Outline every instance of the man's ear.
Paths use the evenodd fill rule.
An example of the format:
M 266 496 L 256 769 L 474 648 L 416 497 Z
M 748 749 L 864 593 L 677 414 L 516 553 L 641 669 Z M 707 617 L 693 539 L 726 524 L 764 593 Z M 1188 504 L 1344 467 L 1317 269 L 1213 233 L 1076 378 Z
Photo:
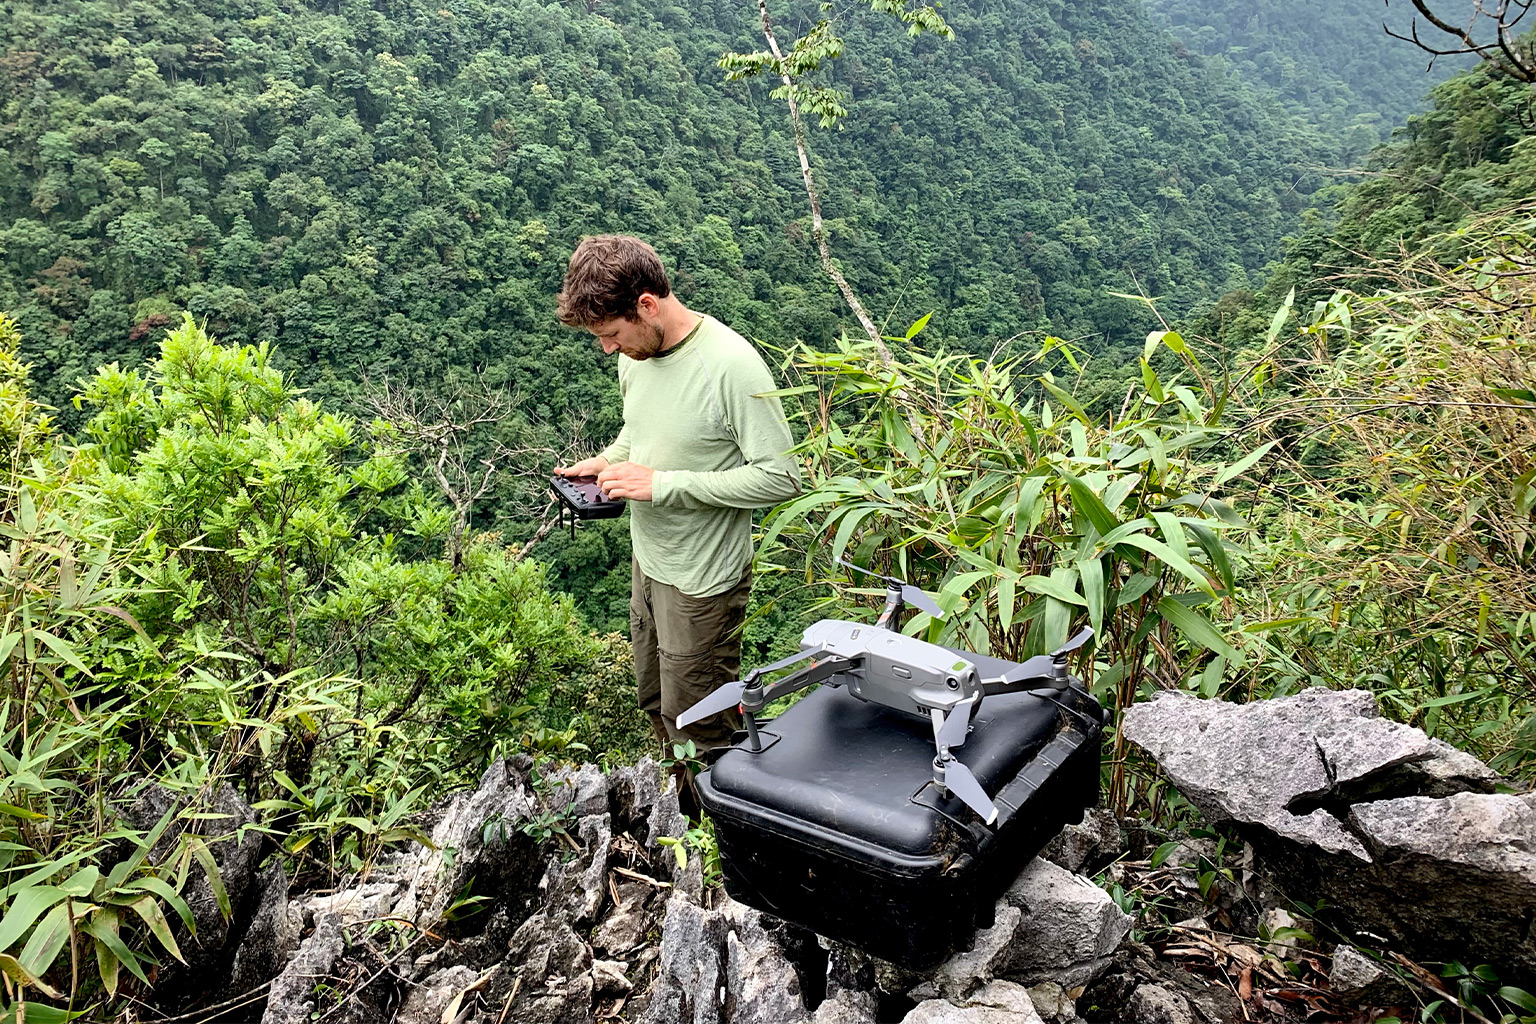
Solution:
M 638 316 L 647 320 L 656 318 L 660 311 L 660 301 L 652 292 L 642 292 L 637 300 L 636 312 Z

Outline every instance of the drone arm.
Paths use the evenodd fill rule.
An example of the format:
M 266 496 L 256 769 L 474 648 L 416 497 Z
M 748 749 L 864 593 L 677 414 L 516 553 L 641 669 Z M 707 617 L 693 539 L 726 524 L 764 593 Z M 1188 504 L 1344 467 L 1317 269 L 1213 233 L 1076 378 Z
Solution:
M 900 613 L 904 605 L 903 586 L 897 582 L 887 580 L 886 603 L 876 622 L 876 627 L 883 629 L 893 629 L 898 621 Z
M 835 675 L 853 670 L 859 664 L 859 659 L 848 659 L 836 657 L 827 657 L 780 679 L 768 686 L 760 688 L 760 697 L 752 692 L 760 687 L 751 684 L 743 695 L 742 706 L 744 710 L 755 712 L 774 700 L 804 688 L 824 681 Z M 808 655 L 821 652 L 804 652 Z

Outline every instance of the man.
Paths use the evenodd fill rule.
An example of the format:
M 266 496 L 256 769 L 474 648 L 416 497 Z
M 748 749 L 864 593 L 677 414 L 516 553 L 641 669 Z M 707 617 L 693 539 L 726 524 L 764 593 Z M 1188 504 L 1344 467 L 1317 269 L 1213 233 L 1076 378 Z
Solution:
M 612 235 L 585 238 L 571 257 L 558 301 L 559 320 L 592 333 L 607 355 L 617 353 L 624 424 L 616 440 L 596 456 L 556 470 L 566 476 L 596 476 L 605 493 L 629 501 L 633 555 L 630 615 L 638 698 L 667 756 L 674 744 L 690 739 L 701 749 L 727 742 L 741 720 L 734 710 L 679 729 L 675 719 L 709 692 L 740 676 L 741 628 L 750 591 L 752 509 L 779 503 L 799 493 L 799 468 L 787 454 L 792 441 L 779 398 L 761 396 L 776 387 L 766 364 L 749 342 L 714 318 L 688 309 L 674 294 L 657 252 L 640 238 Z

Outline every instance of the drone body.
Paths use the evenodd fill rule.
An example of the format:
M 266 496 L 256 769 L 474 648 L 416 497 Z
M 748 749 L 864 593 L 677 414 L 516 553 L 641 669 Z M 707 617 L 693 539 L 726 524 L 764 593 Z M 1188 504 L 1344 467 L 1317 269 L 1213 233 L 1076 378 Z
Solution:
M 926 718 L 934 708 L 947 714 L 958 704 L 982 694 L 981 681 L 976 665 L 955 651 L 876 626 L 829 619 L 821 620 L 804 631 L 801 643 L 802 652 L 822 652 L 854 663 L 853 668 L 828 680 L 833 685 L 845 685 L 851 695 Z

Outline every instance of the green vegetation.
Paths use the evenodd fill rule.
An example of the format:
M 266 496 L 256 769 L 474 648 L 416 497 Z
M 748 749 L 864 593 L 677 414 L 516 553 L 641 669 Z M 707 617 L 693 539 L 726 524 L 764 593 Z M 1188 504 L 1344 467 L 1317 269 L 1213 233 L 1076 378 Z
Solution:
M 588 706 L 609 717 L 604 741 L 623 744 L 612 670 L 589 670 L 605 646 L 588 636 L 569 599 L 551 594 L 542 567 L 488 536 L 470 537 L 456 565 L 444 551 L 454 516 L 359 425 L 295 394 L 262 348 L 219 346 L 188 318 L 162 341 L 161 356 L 144 374 L 105 366 L 81 389 L 85 442 L 74 446 L 52 433 L 45 409 L 32 400 L 13 322 L 0 318 L 0 375 L 7 462 L 0 528 L 8 542 L 0 585 L 0 651 L 7 672 L 0 781 L 1 960 L 10 980 L 56 999 L 73 992 L 80 1005 L 141 984 L 156 961 L 181 956 L 168 916 L 192 925 L 180 893 L 194 862 L 215 873 L 207 847 L 229 837 L 209 807 L 230 784 L 263 814 L 261 829 L 303 872 L 324 878 L 362 869 L 383 847 L 422 838 L 408 818 L 443 790 L 474 782 L 489 759 L 546 741 L 552 728 L 580 732 Z M 123 825 L 125 809 L 158 785 L 176 804 L 148 833 Z M 69 965 L 70 922 L 96 945 L 90 974 Z M 172 853 L 149 855 L 171 826 L 179 837 Z
M 1478 69 L 1443 83 L 1358 185 L 1318 186 L 1309 166 L 1362 143 L 1372 92 L 1333 93 L 1317 66 L 1350 67 L 1331 46 L 1276 50 L 1272 10 L 1192 39 L 1231 64 L 1190 54 L 1133 5 L 976 3 L 943 12 L 955 38 L 892 34 L 884 1 L 834 12 L 846 54 L 794 72 L 819 117 L 848 100 L 841 131 L 810 134 L 831 256 L 878 321 L 918 321 L 905 335 L 853 343 L 815 249 L 793 133 L 758 82 L 728 82 L 716 62 L 762 38 L 750 5 L 537 4 L 306 8 L 152 0 L 122 10 L 94 2 L 13 11 L 0 30 L 0 309 L 0 514 L 0 970 L 31 1021 L 64 1021 L 66 1004 L 104 1016 L 184 954 L 189 879 L 219 880 L 212 852 L 236 831 L 213 806 L 232 791 L 258 810 L 254 831 L 308 881 L 364 870 L 386 848 L 421 840 L 412 816 L 507 752 L 624 761 L 651 742 L 630 697 L 625 524 L 540 535 L 533 479 L 561 452 L 612 436 L 619 413 L 611 373 L 583 338 L 554 329 L 549 310 L 565 255 L 579 234 L 623 228 L 656 239 L 685 298 L 784 352 L 785 398 L 801 409 L 807 493 L 767 515 L 748 659 L 782 655 L 807 614 L 875 611 L 829 559 L 842 556 L 929 588 L 953 614 L 908 628 L 1012 659 L 1051 649 L 1085 624 L 1097 632 L 1078 669 L 1116 711 L 1162 687 L 1245 701 L 1315 685 L 1371 687 L 1385 710 L 1525 778 L 1536 754 L 1535 323 L 1536 208 L 1526 86 Z M 1107 781 L 1117 807 L 1167 819 L 1167 795 L 1117 739 Z M 784 38 L 831 39 L 810 3 L 777 14 Z M 718 872 L 717 847 L 704 824 L 672 844 Z M 1288 98 L 1288 113 L 1230 71 L 1253 64 Z M 142 828 L 128 810 L 158 786 L 174 806 Z M 493 823 L 544 839 L 559 821 Z

